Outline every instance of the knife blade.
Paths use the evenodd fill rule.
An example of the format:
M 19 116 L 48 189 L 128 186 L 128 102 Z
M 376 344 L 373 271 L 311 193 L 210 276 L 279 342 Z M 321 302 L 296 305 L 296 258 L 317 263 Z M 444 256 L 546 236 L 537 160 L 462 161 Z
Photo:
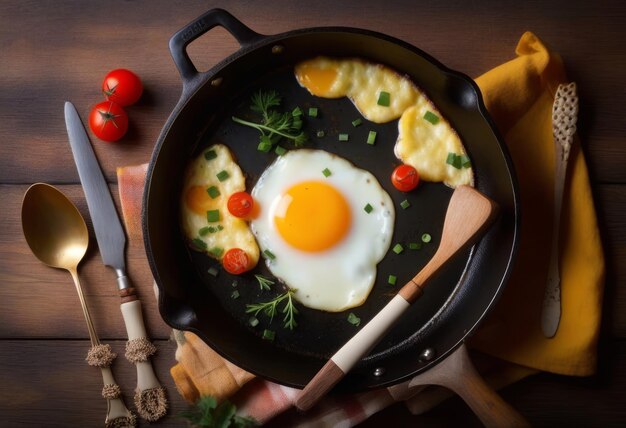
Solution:
M 147 337 L 140 302 L 125 272 L 125 257 L 126 237 L 107 184 L 83 124 L 77 111 L 72 103 L 66 101 L 64 111 L 69 141 L 87 202 L 103 263 L 115 270 L 121 303 L 120 307 L 129 339 L 126 348 L 126 358 L 137 366 L 137 386 L 135 400 L 138 412 L 144 419 L 153 422 L 165 415 L 167 407 L 164 388 L 160 385 L 149 358 L 156 349 Z
M 65 113 L 66 125 L 70 144 L 81 182 L 84 190 L 100 253 L 104 264 L 118 270 L 125 270 L 125 265 L 124 255 L 126 243 L 126 237 L 107 184 L 96 157 L 87 134 L 76 109 L 72 103 L 65 102 Z

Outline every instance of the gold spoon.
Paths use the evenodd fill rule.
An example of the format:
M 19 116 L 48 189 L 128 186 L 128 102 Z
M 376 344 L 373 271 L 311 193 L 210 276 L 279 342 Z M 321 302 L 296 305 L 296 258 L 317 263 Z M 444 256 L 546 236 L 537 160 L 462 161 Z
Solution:
M 135 417 L 126 407 L 120 396 L 120 392 L 109 365 L 115 356 L 107 345 L 101 345 L 91 319 L 78 277 L 77 268 L 88 247 L 89 236 L 85 222 L 79 211 L 67 197 L 53 186 L 42 183 L 35 183 L 27 190 L 22 203 L 22 225 L 25 238 L 32 251 L 39 260 L 49 266 L 69 271 L 74 281 L 87 324 L 92 347 L 88 356 L 89 364 L 98 366 L 101 370 L 104 384 L 103 395 L 107 400 L 107 413 L 104 426 L 135 426 Z

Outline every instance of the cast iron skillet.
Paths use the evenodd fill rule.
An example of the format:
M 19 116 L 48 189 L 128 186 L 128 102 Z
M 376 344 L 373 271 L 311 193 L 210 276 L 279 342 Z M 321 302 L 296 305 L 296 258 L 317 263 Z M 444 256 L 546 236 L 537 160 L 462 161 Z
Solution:
M 256 88 L 276 88 L 285 99 L 284 108 L 317 106 L 323 114 L 305 125 L 313 135 L 316 129 L 326 129 L 327 137 L 317 140 L 314 134 L 310 146 L 342 155 L 359 167 L 371 171 L 394 200 L 397 221 L 393 239 L 395 243 L 417 241 L 423 232 L 431 233 L 434 241 L 420 250 L 396 255 L 391 252 L 378 266 L 377 284 L 364 306 L 353 309 L 365 325 L 398 290 L 387 285 L 388 274 L 396 274 L 400 286 L 414 276 L 436 250 L 451 190 L 441 184 L 423 183 L 418 190 L 405 195 L 392 189 L 388 175 L 399 162 L 392 153 L 397 133 L 397 121 L 384 125 L 370 124 L 353 129 L 349 122 L 360 116 L 349 100 L 326 100 L 313 97 L 296 84 L 291 67 L 298 61 L 320 55 L 361 58 L 388 66 L 407 75 L 422 88 L 459 133 L 471 157 L 477 189 L 496 201 L 502 210 L 499 220 L 474 248 L 463 253 L 429 284 L 424 294 L 399 323 L 363 361 L 339 384 L 338 390 L 355 391 L 397 383 L 424 370 L 447 356 L 472 332 L 496 300 L 509 274 L 518 239 L 519 207 L 517 188 L 509 156 L 484 106 L 478 87 L 466 75 L 450 70 L 416 47 L 382 34 L 351 28 L 312 28 L 270 36 L 259 35 L 225 11 L 215 8 L 189 24 L 170 38 L 170 50 L 183 82 L 182 96 L 160 134 L 148 170 L 143 204 L 143 228 L 147 256 L 159 290 L 159 309 L 164 320 L 174 328 L 194 332 L 228 360 L 253 373 L 282 384 L 302 388 L 336 350 L 357 330 L 346 321 L 347 313 L 329 314 L 300 307 L 299 326 L 293 331 L 281 329 L 280 316 L 271 323 L 261 316 L 261 326 L 250 328 L 244 304 L 268 300 L 280 291 L 261 291 L 251 273 L 235 279 L 222 270 L 216 278 L 206 273 L 215 263 L 206 256 L 190 250 L 179 228 L 179 205 L 183 173 L 190 159 L 213 142 L 223 142 L 231 148 L 247 177 L 248 190 L 275 155 L 257 152 L 258 132 L 232 123 L 230 115 L 249 115 L 248 98 Z M 186 52 L 187 44 L 218 25 L 223 27 L 239 41 L 240 49 L 207 72 L 199 74 Z M 375 148 L 363 143 L 370 128 L 379 132 Z M 265 327 L 277 332 L 274 343 L 262 339 L 260 333 Z M 350 132 L 350 144 L 336 142 L 338 132 Z M 398 204 L 407 197 L 413 206 L 404 212 Z M 235 286 L 241 296 L 237 300 L 231 297 Z M 261 260 L 257 272 L 268 274 Z

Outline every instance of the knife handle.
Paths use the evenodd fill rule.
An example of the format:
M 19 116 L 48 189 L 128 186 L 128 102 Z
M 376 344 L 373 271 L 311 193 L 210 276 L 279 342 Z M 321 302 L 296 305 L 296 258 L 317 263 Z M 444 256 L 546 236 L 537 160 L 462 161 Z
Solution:
M 147 339 L 147 336 L 143 320 L 141 303 L 133 294 L 134 300 L 121 303 L 121 309 L 125 323 L 129 341 L 137 339 Z M 141 391 L 160 387 L 159 382 L 154 373 L 152 365 L 149 359 L 135 362 L 137 369 L 137 388 Z

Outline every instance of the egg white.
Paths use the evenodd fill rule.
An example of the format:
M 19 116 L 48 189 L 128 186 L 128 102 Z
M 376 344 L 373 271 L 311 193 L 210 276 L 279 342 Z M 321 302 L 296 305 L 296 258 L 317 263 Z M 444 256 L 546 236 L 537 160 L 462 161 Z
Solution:
M 473 171 L 471 167 L 458 169 L 446 163 L 448 152 L 463 156 L 467 153 L 458 134 L 426 95 L 407 77 L 383 65 L 371 63 L 358 59 L 349 58 L 345 59 L 320 56 L 297 64 L 295 68 L 295 75 L 300 85 L 306 88 L 314 95 L 327 98 L 349 97 L 363 116 L 370 121 L 382 123 L 400 118 L 398 136 L 394 149 L 395 156 L 403 162 L 416 168 L 424 181 L 441 182 L 452 187 L 460 185 L 473 185 Z M 334 71 L 334 80 L 318 86 L 306 76 L 310 69 L 326 71 Z M 389 107 L 378 105 L 378 97 L 381 91 L 389 92 L 390 96 L 390 103 Z M 440 119 L 436 124 L 432 124 L 423 117 L 428 110 Z
M 225 145 L 216 144 L 209 147 L 189 163 L 185 174 L 181 204 L 181 227 L 186 237 L 191 241 L 198 239 L 206 243 L 206 251 L 209 256 L 221 260 L 211 250 L 215 248 L 223 249 L 223 253 L 233 248 L 239 248 L 247 252 L 250 267 L 256 266 L 259 258 L 259 249 L 246 221 L 234 216 L 228 211 L 227 204 L 229 196 L 236 192 L 245 191 L 245 178 L 240 168 L 233 158 L 230 151 Z M 211 186 L 216 186 L 221 195 L 211 201 L 210 209 L 220 209 L 220 222 L 208 222 L 206 213 L 200 214 L 192 210 L 186 202 L 187 191 L 194 186 L 201 186 L 205 189 Z M 219 225 L 224 229 L 203 235 L 199 234 L 200 229 L 211 226 L 215 228 Z M 230 177 L 221 182 L 216 175 L 222 171 L 226 171 Z M 203 154 L 210 151 L 214 151 L 217 156 L 213 159 L 207 160 Z M 196 249 L 200 249 L 196 245 L 192 246 Z
M 255 201 L 260 207 L 259 215 L 251 221 L 251 228 L 262 251 L 268 250 L 276 256 L 274 260 L 266 258 L 267 266 L 274 275 L 296 291 L 294 297 L 307 307 L 334 312 L 342 311 L 363 304 L 375 283 L 376 266 L 388 251 L 393 233 L 395 213 L 392 201 L 373 175 L 367 171 L 357 168 L 345 159 L 321 150 L 300 149 L 291 151 L 280 157 L 265 170 L 252 191 Z M 331 185 L 342 194 L 349 204 L 352 215 L 352 223 L 347 235 L 337 244 L 331 248 L 320 252 L 306 252 L 290 246 L 280 235 L 275 225 L 274 218 L 277 202 L 281 195 L 291 187 L 300 182 L 318 180 Z M 374 210 L 369 214 L 363 209 L 369 203 Z M 322 172 L 326 168 L 332 172 L 328 178 Z

